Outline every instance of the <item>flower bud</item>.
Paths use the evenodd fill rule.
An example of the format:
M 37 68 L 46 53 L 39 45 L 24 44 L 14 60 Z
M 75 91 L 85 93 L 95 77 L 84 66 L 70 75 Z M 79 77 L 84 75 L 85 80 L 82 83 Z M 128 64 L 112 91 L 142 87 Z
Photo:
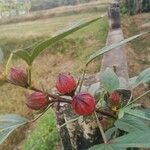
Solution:
M 118 92 L 115 91 L 111 93 L 109 98 L 111 102 L 111 105 L 116 106 L 118 106 L 120 103 L 121 98 Z
M 28 86 L 27 78 L 27 74 L 25 74 L 25 72 L 23 70 L 15 68 L 11 68 L 10 75 L 10 79 L 13 83 L 21 86 L 26 87 Z
M 70 96 L 74 95 L 74 92 L 77 86 L 76 81 L 71 75 L 67 74 L 59 74 L 56 84 L 56 89 L 62 94 L 66 95 L 70 95 Z
M 94 97 L 90 94 L 86 92 L 82 92 L 74 96 L 72 101 L 71 103 L 72 107 L 77 114 L 85 116 L 92 114 L 94 112 L 96 104 L 95 101 Z
M 32 94 L 28 96 L 26 104 L 28 107 L 34 110 L 41 110 L 47 107 L 49 103 L 47 95 L 44 94 L 40 92 L 36 92 L 32 93 Z

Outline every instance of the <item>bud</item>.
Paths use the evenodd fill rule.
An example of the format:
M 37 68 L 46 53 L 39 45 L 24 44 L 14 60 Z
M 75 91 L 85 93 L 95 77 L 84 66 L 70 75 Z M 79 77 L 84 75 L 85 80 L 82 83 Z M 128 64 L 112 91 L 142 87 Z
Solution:
M 118 106 L 120 103 L 121 98 L 118 92 L 115 91 L 111 93 L 109 98 L 111 102 L 111 105 L 116 106 Z
M 41 110 L 47 107 L 49 103 L 47 95 L 44 94 L 40 92 L 36 92 L 32 93 L 32 94 L 28 96 L 26 104 L 28 107 L 34 110 Z
M 76 81 L 71 75 L 67 74 L 59 74 L 56 84 L 56 89 L 62 94 L 66 95 L 70 95 L 70 96 L 74 95 L 75 90 L 77 86 Z
M 71 102 L 72 107 L 77 114 L 85 116 L 92 114 L 94 112 L 96 104 L 95 101 L 94 97 L 90 94 L 86 92 L 82 92 L 78 94 L 73 97 L 72 104 Z
M 27 76 L 23 70 L 15 68 L 11 68 L 10 75 L 10 80 L 14 83 L 21 86 L 26 87 L 28 86 L 27 80 Z

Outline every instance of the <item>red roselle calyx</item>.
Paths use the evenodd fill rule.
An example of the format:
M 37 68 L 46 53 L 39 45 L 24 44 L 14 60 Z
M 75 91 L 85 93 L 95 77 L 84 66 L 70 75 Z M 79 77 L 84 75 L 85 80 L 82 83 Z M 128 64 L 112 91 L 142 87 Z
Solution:
M 28 96 L 26 104 L 28 107 L 34 110 L 41 110 L 47 107 L 49 104 L 48 96 L 45 94 L 41 92 L 36 92 L 32 93 L 32 94 Z
M 83 92 L 79 93 L 73 97 L 73 99 L 71 103 L 71 105 L 75 112 L 76 113 L 80 115 L 86 116 L 92 114 L 94 112 L 96 104 L 94 97 L 90 94 L 86 92 Z
M 118 92 L 115 91 L 111 93 L 109 98 L 111 102 L 111 105 L 116 106 L 118 106 L 120 103 L 121 98 Z
M 13 83 L 24 87 L 28 87 L 28 84 L 27 75 L 24 71 L 24 70 L 16 68 L 11 68 L 10 73 L 10 79 Z
M 73 96 L 76 88 L 77 88 L 77 84 L 75 79 L 73 78 L 74 77 L 68 74 L 59 74 L 58 78 L 56 82 L 56 88 L 58 91 L 59 92 L 62 94 L 66 95 Z

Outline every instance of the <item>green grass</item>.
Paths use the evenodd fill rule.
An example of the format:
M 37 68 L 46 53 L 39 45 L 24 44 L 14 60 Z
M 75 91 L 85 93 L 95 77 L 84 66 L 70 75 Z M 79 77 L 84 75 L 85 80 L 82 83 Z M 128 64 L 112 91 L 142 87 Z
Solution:
M 33 129 L 32 134 L 29 135 L 27 140 L 25 141 L 23 145 L 22 150 L 55 150 L 56 143 L 57 145 L 59 141 L 59 139 L 58 132 L 56 128 L 56 121 L 53 113 L 51 112 L 53 111 L 49 111 L 40 119 L 38 121 L 37 125 L 33 127 Z
M 100 14 L 97 12 L 91 12 L 93 13 L 88 12 L 90 13 L 79 14 L 75 14 L 67 16 L 63 16 L 52 18 L 47 19 L 43 20 L 38 20 L 26 22 L 18 23 L 14 24 L 0 25 L 0 46 L 4 51 L 7 50 L 12 50 L 21 49 L 29 46 L 36 42 L 38 42 L 52 36 L 57 32 L 69 26 L 70 26 L 79 21 L 81 21 L 85 20 L 85 21 L 89 20 L 93 18 L 99 17 Z
M 145 31 L 149 31 L 149 26 L 147 27 L 142 26 L 145 24 L 149 24 L 150 22 L 150 13 L 142 13 L 144 14 L 140 14 L 136 16 L 123 16 L 123 22 L 126 26 L 126 31 L 127 29 L 128 36 L 132 36 L 137 34 L 143 31 L 143 32 Z M 150 43 L 148 39 L 149 39 L 150 36 L 148 34 L 145 38 L 145 39 L 142 37 L 131 42 L 132 43 L 132 47 L 135 49 L 138 54 L 145 53 L 147 52 L 148 54 L 148 48 L 150 47 Z

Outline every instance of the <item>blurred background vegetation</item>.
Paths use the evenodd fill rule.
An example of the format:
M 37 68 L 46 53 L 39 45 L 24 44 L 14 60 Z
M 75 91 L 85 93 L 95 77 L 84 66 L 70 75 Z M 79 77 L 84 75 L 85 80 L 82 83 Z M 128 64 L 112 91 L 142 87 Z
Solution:
M 29 0 L 0 0 L 0 47 L 3 51 L 5 55 L 5 58 L 10 54 L 10 51 L 27 48 L 57 34 L 63 30 L 77 23 L 90 20 L 98 17 L 107 11 L 107 9 L 111 0 Z M 33 75 L 32 84 L 41 89 L 49 90 L 55 86 L 56 76 L 61 72 L 70 72 L 76 76 L 80 74 L 89 55 L 95 51 L 105 46 L 108 30 L 108 24 L 107 17 L 104 18 L 76 32 L 55 44 L 49 48 L 37 58 L 33 65 L 33 70 L 32 68 Z M 24 126 L 18 129 L 0 146 L 0 150 L 60 150 L 61 148 L 57 130 L 55 116 L 54 112 L 51 110 L 35 123 L 29 126 Z M 27 94 L 32 92 L 7 84 L 0 88 L 0 114 L 15 113 L 30 119 L 36 116 L 36 113 L 27 108 L 25 104 Z M 149 38 L 148 34 L 145 38 L 138 39 L 128 44 L 127 53 L 130 77 L 137 74 L 142 70 L 146 68 L 150 65 L 150 45 Z M 127 9 L 126 12 L 122 13 L 122 27 L 125 37 L 129 37 L 149 29 L 150 25 L 150 13 L 145 13 L 132 16 L 128 16 L 129 12 Z M 88 68 L 88 73 L 94 73 L 100 70 L 100 60 L 98 59 L 92 62 Z M 23 61 L 16 57 L 12 61 L 11 67 L 20 67 L 24 69 L 28 66 Z M 0 66 L 0 71 L 1 71 L 6 62 L 6 60 Z M 142 91 L 137 90 L 137 93 L 141 93 Z M 123 12 L 124 8 L 122 7 L 121 11 Z M 150 103 L 145 101 L 148 105 Z M 120 2 L 125 2 L 124 0 Z

